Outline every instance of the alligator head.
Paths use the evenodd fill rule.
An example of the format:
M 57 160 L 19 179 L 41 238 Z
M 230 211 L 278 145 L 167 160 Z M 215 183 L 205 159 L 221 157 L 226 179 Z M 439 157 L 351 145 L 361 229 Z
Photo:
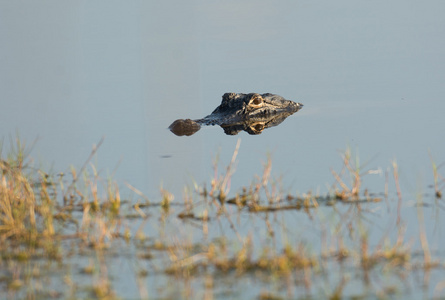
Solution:
M 262 95 L 254 93 L 247 94 L 237 93 L 225 93 L 223 97 L 221 104 L 209 115 L 201 119 L 193 120 L 187 119 L 185 120 L 181 119 L 177 120 L 170 125 L 169 129 L 177 135 L 191 135 L 200 129 L 201 125 L 218 125 L 222 127 L 226 134 L 234 135 L 243 130 L 251 134 L 260 134 L 264 129 L 278 125 L 288 117 L 302 108 L 303 104 L 287 100 L 280 96 L 268 93 Z

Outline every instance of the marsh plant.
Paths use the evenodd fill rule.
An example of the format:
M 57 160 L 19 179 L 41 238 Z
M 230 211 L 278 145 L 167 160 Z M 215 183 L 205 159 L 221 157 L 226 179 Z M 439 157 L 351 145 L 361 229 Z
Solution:
M 1 148 L 0 164 L 0 298 L 89 298 L 110 299 L 123 297 L 208 299 L 234 297 L 268 299 L 296 298 L 389 297 L 396 295 L 405 296 L 414 291 L 423 297 L 444 296 L 443 246 L 440 237 L 431 227 L 440 228 L 444 221 L 440 216 L 444 209 L 441 197 L 445 179 L 439 174 L 442 164 L 436 165 L 432 159 L 434 196 L 430 197 L 418 194 L 414 203 L 406 201 L 400 186 L 398 165 L 394 162 L 387 172 L 380 192 L 367 191 L 365 177 L 374 171 L 365 167 L 349 148 L 341 153 L 341 170 L 331 169 L 334 183 L 325 195 L 311 191 L 298 195 L 284 190 L 272 171 L 273 159 L 269 156 L 263 166 L 263 172 L 234 191 L 231 183 L 241 145 L 239 139 L 229 163 L 223 169 L 215 159 L 213 177 L 206 183 L 185 187 L 182 198 L 161 187 L 158 199 L 149 199 L 129 183 L 125 183 L 126 189 L 109 177 L 104 179 L 91 162 L 101 144 L 101 140 L 78 171 L 73 166 L 68 173 L 54 173 L 36 167 L 25 144 L 17 138 L 7 153 Z M 433 224 L 428 217 L 433 212 L 438 216 Z M 389 184 L 389 173 L 393 177 L 394 187 Z M 410 214 L 418 220 L 415 226 L 412 221 Z M 123 273 L 122 266 L 130 267 Z M 419 273 L 423 279 L 418 283 Z M 247 283 L 253 288 L 245 289 Z

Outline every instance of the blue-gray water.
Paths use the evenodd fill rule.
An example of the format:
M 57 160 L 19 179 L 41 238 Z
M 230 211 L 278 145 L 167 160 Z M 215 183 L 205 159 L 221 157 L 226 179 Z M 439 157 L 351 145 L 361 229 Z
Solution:
M 445 1 L 403 1 L 150 1 L 89 1 L 0 2 L 0 132 L 5 149 L 16 132 L 29 144 L 38 139 L 31 154 L 35 160 L 57 172 L 67 172 L 70 164 L 80 167 L 101 137 L 106 136 L 95 162 L 105 177 L 117 167 L 115 178 L 120 182 L 128 182 L 155 201 L 160 199 L 160 185 L 175 194 L 175 201 L 181 202 L 183 187 L 195 181 L 200 184 L 213 177 L 212 162 L 219 152 L 222 169 L 229 161 L 239 137 L 241 144 L 231 190 L 235 191 L 241 186 L 248 186 L 254 175 L 262 173 L 262 164 L 271 153 L 274 178 L 280 178 L 285 192 L 327 191 L 334 180 L 330 168 L 340 170 L 342 163 L 338 152 L 349 145 L 372 170 L 383 170 L 380 174 L 368 175 L 370 188 L 376 192 L 383 192 L 385 181 L 384 173 L 395 159 L 399 165 L 402 191 L 407 199 L 414 199 L 417 192 L 431 192 L 432 175 L 429 150 L 438 164 L 445 161 L 443 136 L 445 103 Z M 226 136 L 220 127 L 207 127 L 190 137 L 177 137 L 166 128 L 177 118 L 201 118 L 210 113 L 220 102 L 224 92 L 242 92 L 275 93 L 304 104 L 304 108 L 280 125 L 253 137 L 242 131 L 238 136 Z

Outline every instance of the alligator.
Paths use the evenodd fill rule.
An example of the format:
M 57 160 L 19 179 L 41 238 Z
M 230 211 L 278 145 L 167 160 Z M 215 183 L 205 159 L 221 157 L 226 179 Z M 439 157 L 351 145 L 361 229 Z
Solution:
M 209 115 L 201 119 L 192 120 L 190 119 L 179 119 L 173 122 L 169 127 L 172 132 L 179 136 L 190 136 L 199 130 L 202 125 L 217 125 L 221 126 L 226 134 L 231 135 L 236 135 L 242 130 L 254 135 L 260 134 L 267 128 L 279 125 L 289 116 L 293 114 L 302 108 L 303 104 L 287 100 L 281 96 L 269 93 L 262 94 L 254 93 L 245 94 L 241 93 L 224 93 L 221 104 Z

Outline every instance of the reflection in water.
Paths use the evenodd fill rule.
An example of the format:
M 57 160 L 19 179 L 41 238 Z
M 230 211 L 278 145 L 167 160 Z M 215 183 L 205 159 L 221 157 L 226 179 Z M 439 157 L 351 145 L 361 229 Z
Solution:
M 242 130 L 254 135 L 260 134 L 264 129 L 278 125 L 282 122 L 289 116 L 301 109 L 304 105 L 285 99 L 278 95 L 267 93 L 262 95 L 254 93 L 247 94 L 237 93 L 227 93 L 223 95 L 221 104 L 209 115 L 201 119 L 194 120 L 188 119 L 179 119 L 173 122 L 169 127 L 172 132 L 179 136 L 189 136 L 199 131 L 202 125 L 218 125 L 222 127 L 227 135 L 235 135 Z

